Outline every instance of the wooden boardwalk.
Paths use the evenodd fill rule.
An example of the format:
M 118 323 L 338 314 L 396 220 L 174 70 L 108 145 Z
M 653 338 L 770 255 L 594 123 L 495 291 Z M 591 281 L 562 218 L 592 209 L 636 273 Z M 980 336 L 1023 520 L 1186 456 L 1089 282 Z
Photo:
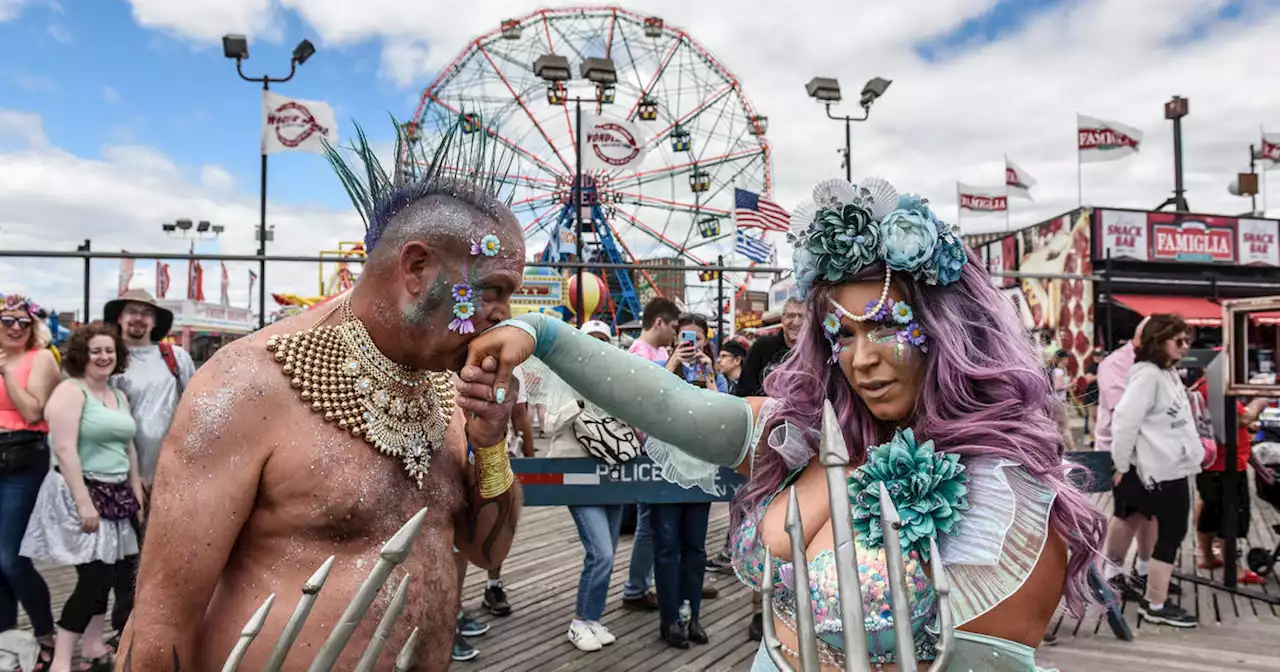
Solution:
M 463 604 L 480 620 L 492 624 L 490 632 L 471 641 L 482 653 L 475 661 L 453 664 L 452 670 L 557 671 L 566 670 L 747 672 L 758 645 L 747 637 L 752 594 L 729 575 L 708 573 L 706 581 L 720 590 L 720 597 L 704 601 L 702 619 L 712 642 L 683 651 L 668 647 L 657 638 L 657 613 L 629 611 L 621 607 L 621 590 L 626 579 L 632 538 L 623 536 L 617 556 L 604 621 L 619 641 L 596 653 L 580 653 L 564 636 L 573 613 L 583 553 L 571 518 L 564 508 L 530 508 L 525 511 L 513 552 L 502 573 L 514 613 L 501 619 L 488 615 L 480 604 L 486 573 L 473 568 L 467 578 Z M 1063 615 L 1054 619 L 1048 631 L 1058 637 L 1057 645 L 1041 647 L 1037 655 L 1040 665 L 1070 672 L 1122 667 L 1127 670 L 1208 670 L 1280 671 L 1280 608 L 1183 582 L 1182 605 L 1200 617 L 1201 627 L 1189 631 L 1136 623 L 1136 604 L 1126 604 L 1124 612 L 1136 634 L 1135 642 L 1118 642 L 1097 613 L 1079 622 Z M 1272 549 L 1278 538 L 1271 525 L 1280 525 L 1280 515 L 1268 505 L 1255 500 L 1250 545 Z M 54 595 L 55 610 L 59 610 L 75 583 L 72 568 L 42 568 Z M 727 504 L 714 504 L 707 546 L 711 554 L 720 548 L 727 525 Z M 1183 571 L 1195 571 L 1191 534 L 1179 558 Z M 1272 576 L 1263 591 L 1280 594 L 1280 586 Z M 1098 500 L 1104 512 L 1110 510 L 1109 495 Z

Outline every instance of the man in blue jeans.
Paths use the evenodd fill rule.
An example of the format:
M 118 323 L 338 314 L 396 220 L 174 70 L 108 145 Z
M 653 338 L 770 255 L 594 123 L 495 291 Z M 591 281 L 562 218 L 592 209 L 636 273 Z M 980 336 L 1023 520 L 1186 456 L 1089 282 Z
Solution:
M 670 300 L 661 297 L 651 300 L 645 307 L 642 317 L 642 333 L 630 348 L 630 352 L 666 368 L 674 374 L 682 376 L 681 359 L 669 357 L 668 350 L 676 343 L 680 313 L 679 308 Z M 636 610 L 653 611 L 658 609 L 658 599 L 651 590 L 654 559 L 653 530 L 651 526 L 651 507 L 644 503 L 637 503 L 636 525 L 630 562 L 629 578 L 623 589 L 623 607 Z M 719 592 L 713 587 L 707 586 L 702 588 L 702 598 L 715 598 Z

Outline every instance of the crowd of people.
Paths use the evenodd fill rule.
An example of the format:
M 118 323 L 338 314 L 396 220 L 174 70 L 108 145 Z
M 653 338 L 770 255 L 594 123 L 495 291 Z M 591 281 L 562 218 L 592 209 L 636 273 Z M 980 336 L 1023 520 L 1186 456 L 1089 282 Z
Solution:
M 0 518 L 0 633 L 16 627 L 19 603 L 30 620 L 37 647 L 24 669 L 55 672 L 114 669 L 113 655 L 120 639 L 103 635 L 109 626 L 118 633 L 129 619 L 133 606 L 138 561 L 158 455 L 183 390 L 195 367 L 183 349 L 164 342 L 174 316 L 143 291 L 135 290 L 104 306 L 104 321 L 79 326 L 54 357 L 39 305 L 20 295 L 4 295 L 0 323 L 0 456 L 4 499 Z M 55 622 L 49 589 L 34 565 L 75 567 L 76 583 Z M 111 596 L 114 602 L 109 624 L 106 611 Z M 79 646 L 80 667 L 72 667 Z

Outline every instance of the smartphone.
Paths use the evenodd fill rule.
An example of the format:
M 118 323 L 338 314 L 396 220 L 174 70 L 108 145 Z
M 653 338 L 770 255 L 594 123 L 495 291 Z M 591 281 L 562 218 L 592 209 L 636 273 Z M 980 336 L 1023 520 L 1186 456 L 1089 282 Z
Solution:
M 690 330 L 685 330 L 680 332 L 679 339 L 683 342 L 687 343 L 696 349 L 697 339 L 697 335 L 696 331 Z

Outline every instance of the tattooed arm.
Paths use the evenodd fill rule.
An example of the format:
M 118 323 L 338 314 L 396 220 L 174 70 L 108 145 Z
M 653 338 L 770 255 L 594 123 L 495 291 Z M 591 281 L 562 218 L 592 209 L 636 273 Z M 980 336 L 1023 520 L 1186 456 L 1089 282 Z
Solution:
M 522 504 L 522 494 L 518 483 L 512 483 L 510 488 L 496 497 L 484 498 L 480 492 L 480 481 L 486 475 L 482 463 L 475 451 L 499 445 L 506 437 L 513 406 L 518 396 L 516 388 L 500 403 L 493 399 L 493 375 L 475 367 L 465 367 L 458 382 L 458 405 L 466 419 L 467 459 L 475 464 L 465 469 L 470 475 L 468 506 L 458 522 L 455 537 L 455 545 L 472 564 L 485 569 L 499 568 L 510 550 Z M 493 472 L 500 475 L 510 459 L 502 448 L 502 467 Z
M 232 550 L 252 512 L 260 474 L 272 448 L 261 438 L 265 418 L 273 415 L 272 399 L 280 397 L 274 377 L 251 376 L 251 369 L 259 364 L 243 344 L 246 340 L 222 348 L 193 378 L 179 405 L 160 454 L 146 538 L 138 579 L 135 609 L 121 638 L 117 669 L 125 671 L 168 672 L 196 669 L 200 634 L 208 602 L 218 584 Z

